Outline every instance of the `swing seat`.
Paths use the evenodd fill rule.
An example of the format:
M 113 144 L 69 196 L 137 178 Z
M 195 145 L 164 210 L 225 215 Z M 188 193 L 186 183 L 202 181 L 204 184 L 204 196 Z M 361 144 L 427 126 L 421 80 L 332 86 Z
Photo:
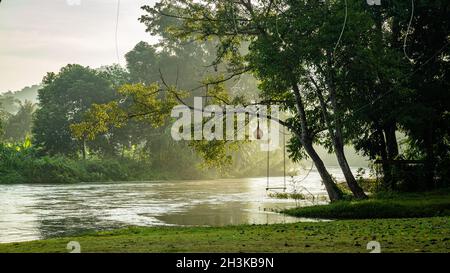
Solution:
M 266 187 L 266 191 L 270 190 L 279 189 L 285 190 L 288 188 L 284 187 Z

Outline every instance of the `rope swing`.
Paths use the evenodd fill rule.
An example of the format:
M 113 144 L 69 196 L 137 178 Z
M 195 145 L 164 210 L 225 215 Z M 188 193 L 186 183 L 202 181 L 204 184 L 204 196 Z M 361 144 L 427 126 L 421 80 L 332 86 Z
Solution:
M 272 190 L 281 189 L 285 192 L 287 188 L 286 183 L 286 135 L 285 130 L 283 125 L 283 133 L 282 131 L 283 139 L 283 187 L 270 187 L 270 149 L 267 149 L 267 167 L 266 165 L 267 170 L 267 174 L 266 191 Z M 268 143 L 270 142 L 270 138 L 268 138 Z

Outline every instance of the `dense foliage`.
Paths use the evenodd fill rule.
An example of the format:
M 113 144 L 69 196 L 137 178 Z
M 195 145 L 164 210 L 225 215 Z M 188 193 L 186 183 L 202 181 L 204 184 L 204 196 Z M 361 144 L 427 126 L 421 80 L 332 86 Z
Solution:
M 313 160 L 333 201 L 342 197 L 312 143 L 320 143 L 335 153 L 350 189 L 356 197 L 365 198 L 364 194 L 348 167 L 343 147 L 344 143 L 351 143 L 360 151 L 381 163 L 385 189 L 422 189 L 435 187 L 448 181 L 449 144 L 448 121 L 449 29 L 449 3 L 445 1 L 417 1 L 414 15 L 407 4 L 388 1 L 379 6 L 371 6 L 363 1 L 236 1 L 171 1 L 161 0 L 154 6 L 145 6 L 146 15 L 141 18 L 151 33 L 161 32 L 160 21 L 164 18 L 170 18 L 173 23 L 167 28 L 170 38 L 182 41 L 196 40 L 201 42 L 211 39 L 217 40 L 218 62 L 228 67 L 226 78 L 232 78 L 247 72 L 251 73 L 260 80 L 260 98 L 267 103 L 278 103 L 293 116 L 283 123 L 292 133 L 290 152 L 292 159 L 298 159 L 307 156 Z M 406 135 L 408 151 L 401 154 L 397 139 L 398 131 Z M 425 168 L 425 177 L 417 177 L 416 182 L 401 176 L 415 169 L 422 173 Z M 413 163 L 401 159 L 415 159 Z
M 92 158 L 88 160 L 84 160 L 74 159 L 59 155 L 60 156 L 39 155 L 40 151 L 32 147 L 30 141 L 26 140 L 23 144 L 18 145 L 6 144 L 0 144 L 0 184 L 23 183 L 64 183 L 87 182 L 120 181 L 154 180 L 165 179 L 192 179 L 205 178 L 213 174 L 194 172 L 192 168 L 179 169 L 178 173 L 166 168 L 155 168 L 155 166 L 146 162 L 138 161 L 131 158 Z

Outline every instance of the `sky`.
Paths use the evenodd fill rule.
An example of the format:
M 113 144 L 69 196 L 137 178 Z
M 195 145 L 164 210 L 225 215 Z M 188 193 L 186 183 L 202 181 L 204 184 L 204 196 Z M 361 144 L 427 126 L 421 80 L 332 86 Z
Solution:
M 40 83 L 44 75 L 51 71 L 56 72 L 62 67 L 69 63 L 76 63 L 94 68 L 118 62 L 116 55 L 115 37 L 117 8 L 117 0 L 2 0 L 0 4 L 0 92 L 19 90 L 26 86 Z M 118 38 L 119 53 L 121 66 L 125 64 L 124 55 L 134 47 L 139 41 L 156 42 L 156 38 L 145 32 L 145 26 L 137 20 L 145 12 L 140 9 L 143 4 L 152 5 L 155 0 L 120 0 L 120 7 Z

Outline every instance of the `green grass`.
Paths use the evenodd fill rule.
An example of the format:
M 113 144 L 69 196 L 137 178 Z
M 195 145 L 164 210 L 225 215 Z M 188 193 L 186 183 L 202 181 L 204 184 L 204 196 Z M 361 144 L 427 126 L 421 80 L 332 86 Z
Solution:
M 381 252 L 450 252 L 450 217 L 435 217 L 433 218 L 409 219 L 346 220 L 327 222 L 266 225 L 253 225 L 218 227 L 176 227 L 154 228 L 131 227 L 126 229 L 111 231 L 106 231 L 75 237 L 60 238 L 20 243 L 0 244 L 0 252 L 67 252 L 66 246 L 69 241 L 78 241 L 81 246 L 81 252 L 248 252 L 366 252 L 366 246 L 369 241 L 375 240 L 381 243 Z
M 445 216 L 450 216 L 450 189 L 424 193 L 394 194 L 396 193 L 380 193 L 371 197 L 367 200 L 359 201 L 342 201 L 336 202 L 326 205 L 320 205 L 307 207 L 295 208 L 282 211 L 284 213 L 292 216 L 303 217 L 333 219 L 364 219 L 387 218 L 409 218 L 422 217 Z

